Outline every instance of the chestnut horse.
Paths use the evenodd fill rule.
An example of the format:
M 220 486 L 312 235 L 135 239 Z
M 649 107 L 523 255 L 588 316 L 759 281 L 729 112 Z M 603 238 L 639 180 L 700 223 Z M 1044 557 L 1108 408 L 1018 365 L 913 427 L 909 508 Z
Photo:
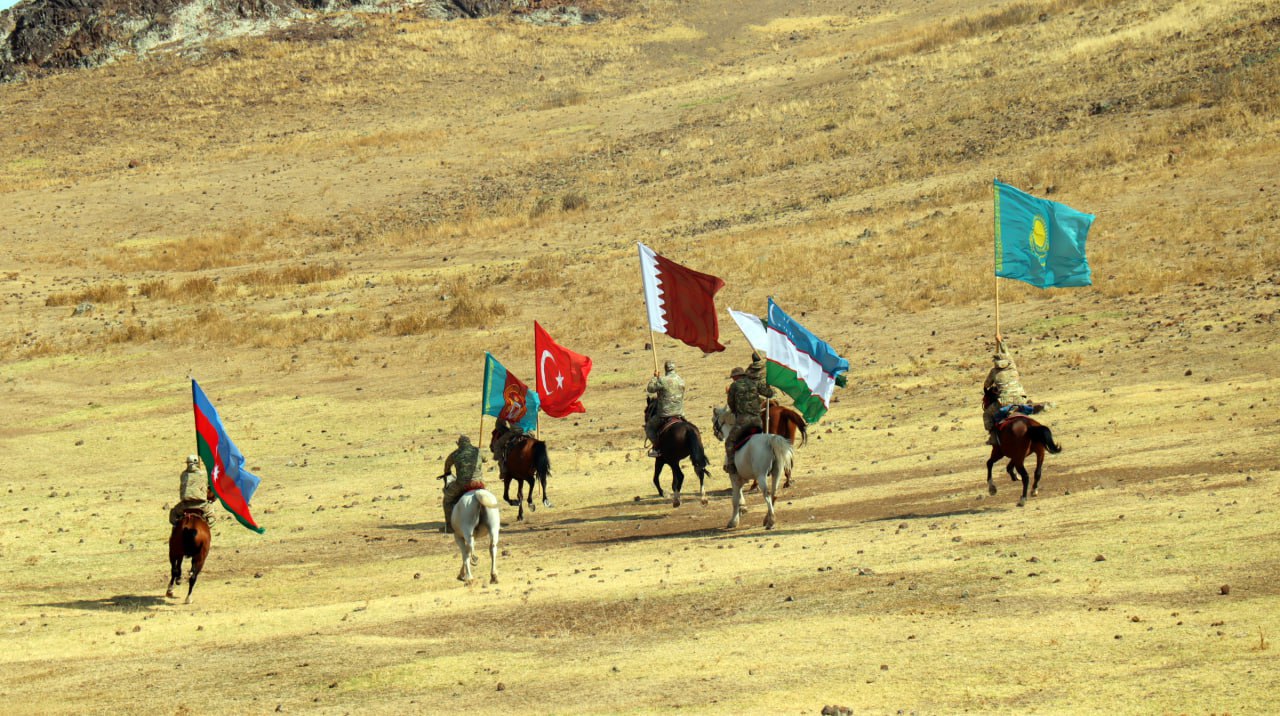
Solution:
M 169 558 L 171 565 L 171 578 L 166 595 L 170 598 L 174 597 L 173 588 L 180 582 L 183 559 L 189 557 L 191 561 L 191 569 L 188 580 L 189 587 L 185 603 L 192 604 L 191 593 L 207 557 L 211 543 L 211 533 L 200 509 L 191 509 L 184 511 L 181 522 L 173 527 L 169 542 Z
M 1010 459 L 1006 470 L 1012 480 L 1017 481 L 1014 470 L 1020 474 L 1022 482 L 1022 495 L 1017 504 L 1020 508 L 1025 505 L 1029 491 L 1032 496 L 1037 495 L 1046 448 L 1051 453 L 1056 454 L 1062 451 L 1061 445 L 1056 444 L 1049 428 L 1024 415 L 1015 415 L 996 426 L 1000 445 L 993 446 L 991 455 L 986 464 L 989 495 L 998 494 L 992 478 L 992 466 L 1004 457 Z M 1024 464 L 1025 458 L 1032 453 L 1036 455 L 1034 481 L 1030 480 Z
M 504 459 L 495 454 L 495 458 L 505 460 L 504 494 L 503 498 L 508 504 L 519 507 L 517 521 L 522 521 L 524 517 L 524 484 L 528 482 L 528 503 L 530 510 L 535 510 L 534 500 L 535 478 L 542 485 L 542 502 L 545 507 L 553 507 L 546 495 L 546 481 L 551 469 L 545 442 L 528 435 L 524 435 L 514 439 L 508 448 Z M 493 453 L 497 440 L 512 429 L 503 420 L 498 422 L 491 434 L 490 449 Z M 514 502 L 509 495 L 509 487 L 512 480 L 517 482 L 518 494 Z
M 678 507 L 682 504 L 680 495 L 684 478 L 679 462 L 688 457 L 699 480 L 699 496 L 702 503 L 707 504 L 705 492 L 705 480 L 709 475 L 707 468 L 709 462 L 704 450 L 699 432 L 695 425 L 681 417 L 678 422 L 660 427 L 655 447 L 662 457 L 655 458 L 653 483 L 660 497 L 666 497 L 659 480 L 664 465 L 670 466 L 672 476 L 673 507 Z M 646 422 L 657 401 L 650 397 L 646 406 Z
M 766 413 L 762 408 L 762 421 L 766 428 L 766 432 L 784 437 L 794 446 L 796 446 L 795 437 L 798 432 L 801 438 L 800 447 L 807 443 L 807 424 L 803 417 L 796 411 L 770 400 Z M 792 471 L 789 466 L 785 472 L 785 478 L 782 488 L 790 488 L 792 481 Z

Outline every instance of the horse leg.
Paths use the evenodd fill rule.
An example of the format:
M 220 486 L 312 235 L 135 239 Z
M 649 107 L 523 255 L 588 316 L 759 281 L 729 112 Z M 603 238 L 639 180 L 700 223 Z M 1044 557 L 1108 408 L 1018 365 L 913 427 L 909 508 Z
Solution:
M 490 584 L 497 584 L 499 580 L 496 566 L 498 553 L 498 539 L 499 529 L 496 518 L 489 520 L 489 537 L 490 541 L 489 548 L 491 560 Z
M 681 493 L 684 476 L 678 461 L 671 466 L 673 477 L 672 487 L 673 497 L 673 507 L 678 508 L 681 504 Z
M 1037 444 L 1033 448 L 1036 455 L 1036 463 L 1033 482 L 1031 489 L 1031 496 L 1038 496 L 1038 484 L 1040 480 L 1042 472 L 1042 468 L 1044 457 L 1044 446 Z
M 992 471 L 993 465 L 1001 459 L 1001 456 L 998 448 L 993 448 L 992 453 L 986 464 L 987 474 L 987 482 L 989 494 L 993 496 L 997 494 L 997 489 L 992 478 Z
M 532 474 L 528 479 L 529 489 L 528 504 L 531 511 L 536 511 L 536 506 L 534 502 L 534 498 L 536 486 L 535 477 Z
M 1016 469 L 1021 476 L 1022 482 L 1022 493 L 1021 497 L 1017 503 L 1019 507 L 1025 506 L 1031 481 L 1030 477 L 1022 461 L 1020 459 L 1016 465 Z
M 761 475 L 757 479 L 767 510 L 763 525 L 766 530 L 774 529 L 776 522 L 774 499 L 778 486 L 778 473 L 782 471 L 775 466 L 771 466 L 769 472 Z
M 508 505 L 515 506 L 519 504 L 519 500 L 513 502 L 509 496 L 509 489 L 512 479 L 509 474 L 505 476 L 501 477 L 504 485 L 504 490 L 503 499 Z
M 653 483 L 660 498 L 666 497 L 660 483 L 660 476 L 664 462 L 659 457 L 655 462 L 653 477 Z
M 470 534 L 466 539 L 455 530 L 454 538 L 462 557 L 462 566 L 457 577 L 458 580 L 466 582 L 471 578 L 469 544 L 471 538 Z
M 784 482 L 782 486 L 784 489 L 792 487 L 792 470 L 789 466 L 785 471 L 785 478 Z
M 173 590 L 176 585 L 180 583 L 182 561 L 183 557 L 180 555 L 175 558 L 171 555 L 170 559 L 171 565 L 171 579 L 166 592 L 166 597 L 173 598 L 174 596 Z
M 192 557 L 192 565 L 188 583 L 189 586 L 187 595 L 184 603 L 188 605 L 192 603 L 192 593 L 194 586 L 201 571 L 206 557 L 206 553 L 200 553 Z
M 553 505 L 547 497 L 546 492 L 546 477 L 544 475 L 538 477 L 542 490 L 542 502 L 544 507 L 549 508 L 553 507 Z M 532 497 L 532 485 L 531 487 L 531 499 Z
M 731 476 L 732 488 L 732 503 L 733 511 L 730 520 L 727 525 L 727 529 L 731 529 L 735 528 L 739 525 L 743 495 L 743 480 L 736 472 Z

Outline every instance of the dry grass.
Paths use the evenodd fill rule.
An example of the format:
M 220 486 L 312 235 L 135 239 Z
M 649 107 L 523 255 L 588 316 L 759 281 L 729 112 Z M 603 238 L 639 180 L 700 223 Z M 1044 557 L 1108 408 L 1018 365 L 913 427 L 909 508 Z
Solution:
M 1276 12 L 1269 2 L 1065 1 L 953 4 L 942 21 L 934 3 L 899 2 L 893 12 L 822 1 L 806 7 L 698 2 L 617 3 L 603 23 L 570 29 L 501 21 L 436 23 L 408 13 L 362 14 L 355 25 L 219 43 L 199 57 L 164 55 L 4 88 L 0 184 L 12 236 L 0 288 L 0 380 L 6 509 L 0 516 L 0 565 L 8 593 L 0 653 L 10 711 L 135 712 L 154 706 L 225 712 L 780 713 L 840 703 L 858 712 L 1265 712 L 1280 685 L 1267 660 L 1277 624 L 1275 420 L 1278 250 Z M 638 287 L 635 241 L 727 281 L 717 304 L 760 313 L 768 295 L 852 360 L 850 383 L 797 456 L 797 483 L 780 500 L 780 529 L 765 533 L 757 494 L 743 528 L 729 533 L 724 479 L 713 473 L 708 506 L 654 499 L 639 434 L 638 397 L 653 365 Z M 459 431 L 484 441 L 477 408 L 485 349 L 532 381 L 531 320 L 594 361 L 586 412 L 539 426 L 552 451 L 551 507 L 518 524 L 505 506 L 499 586 L 458 585 L 454 547 L 437 533 L 435 474 Z M 1060 404 L 1046 419 L 1069 450 L 1049 459 L 1040 495 L 1018 510 L 1007 479 L 986 497 L 975 387 L 988 368 L 992 312 L 990 181 L 992 176 L 1099 215 L 1089 243 L 1095 287 L 1051 292 L 1002 281 L 1002 323 L 1033 396 Z M 216 525 L 214 553 L 191 608 L 164 601 L 163 513 L 190 436 L 189 377 L 198 377 L 263 483 L 253 506 L 267 534 Z M 725 353 L 704 357 L 659 334 L 656 352 L 680 362 L 691 416 L 702 423 L 746 344 L 724 317 Z M 207 672 L 249 674 L 235 693 L 183 697 L 196 662 Z M 990 666 L 993 653 L 1008 663 L 1053 663 L 1049 681 Z

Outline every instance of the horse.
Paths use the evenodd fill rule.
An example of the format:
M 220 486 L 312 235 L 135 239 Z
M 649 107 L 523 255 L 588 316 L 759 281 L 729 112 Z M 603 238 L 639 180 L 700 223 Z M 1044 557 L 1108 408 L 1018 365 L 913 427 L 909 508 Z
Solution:
M 173 527 L 169 541 L 169 559 L 171 566 L 171 579 L 165 597 L 174 598 L 174 586 L 180 582 L 183 559 L 189 557 L 191 561 L 191 569 L 188 580 L 189 588 L 184 604 L 192 604 L 191 593 L 206 560 L 211 544 L 211 535 L 202 511 L 198 509 L 189 509 L 184 511 L 181 521 Z
M 527 481 L 529 488 L 528 503 L 530 510 L 536 510 L 534 503 L 535 477 L 542 487 L 542 504 L 549 508 L 553 506 L 546 496 L 546 481 L 551 469 L 546 447 L 546 443 L 531 436 L 525 435 L 513 440 L 508 446 L 505 457 L 501 457 L 494 453 L 496 458 L 505 461 L 504 492 L 503 499 L 510 505 L 519 507 L 517 521 L 523 521 L 524 517 L 523 497 L 524 485 Z M 492 453 L 498 439 L 512 429 L 503 421 L 499 421 L 492 432 L 489 446 Z M 518 494 L 514 502 L 509 496 L 509 488 L 512 480 L 517 482 Z
M 778 403 L 770 401 L 766 409 L 762 409 L 762 421 L 766 428 L 766 432 L 784 437 L 794 446 L 796 434 L 799 433 L 801 438 L 800 447 L 807 443 L 807 424 L 802 415 L 793 409 L 784 406 Z M 792 481 L 792 470 L 788 468 L 785 474 L 785 480 L 782 487 L 787 488 L 791 487 Z
M 1016 413 L 996 425 L 998 444 L 993 447 L 986 465 L 989 495 L 997 495 L 997 489 L 992 479 L 992 466 L 1000 460 L 1006 458 L 1011 462 L 1005 468 L 1012 481 L 1018 481 L 1015 471 L 1022 477 L 1022 494 L 1018 503 L 1019 507 L 1025 506 L 1029 491 L 1031 496 L 1037 495 L 1046 448 L 1049 453 L 1058 454 L 1063 450 L 1054 440 L 1050 429 L 1024 414 Z M 1030 479 L 1024 464 L 1025 457 L 1034 452 L 1036 456 L 1034 480 Z M 984 391 L 984 409 L 996 400 L 995 390 L 993 386 Z M 1032 403 L 1032 414 L 1039 413 L 1051 407 L 1052 403 Z
M 744 485 L 753 480 L 758 482 L 767 508 L 764 529 L 773 529 L 776 521 L 773 497 L 777 492 L 779 479 L 793 465 L 794 449 L 791 443 L 781 436 L 761 432 L 753 435 L 734 454 L 735 473 L 731 475 L 733 512 L 726 529 L 736 528 L 739 523 Z M 722 441 L 727 439 L 727 429 L 723 419 L 730 413 L 727 407 L 713 408 L 713 422 L 715 433 Z
M 454 538 L 462 556 L 462 566 L 457 579 L 466 583 L 473 579 L 471 567 L 479 561 L 475 551 L 475 538 L 488 532 L 491 563 L 490 584 L 498 583 L 496 566 L 500 525 L 499 502 L 495 495 L 484 488 L 481 482 L 473 481 L 474 489 L 470 489 L 462 495 L 452 509 L 450 519 L 454 532 Z M 447 474 L 441 477 L 447 485 L 455 479 L 453 475 Z
M 661 456 L 655 459 L 653 483 L 660 497 L 666 497 L 659 480 L 664 465 L 669 466 L 672 474 L 673 507 L 679 507 L 681 503 L 681 490 L 685 476 L 680 466 L 680 461 L 688 457 L 699 480 L 699 498 L 702 503 L 706 505 L 705 480 L 709 475 L 707 468 L 709 462 L 706 456 L 697 427 L 682 417 L 677 420 L 660 427 L 655 445 Z M 650 396 L 645 410 L 646 422 L 657 402 Z

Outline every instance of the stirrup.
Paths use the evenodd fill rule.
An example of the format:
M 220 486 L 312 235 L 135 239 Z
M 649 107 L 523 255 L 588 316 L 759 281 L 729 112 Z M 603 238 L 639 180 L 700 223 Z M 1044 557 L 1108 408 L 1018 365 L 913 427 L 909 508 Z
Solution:
M 647 456 L 653 458 L 660 458 L 661 454 L 659 450 L 655 448 L 648 450 Z

